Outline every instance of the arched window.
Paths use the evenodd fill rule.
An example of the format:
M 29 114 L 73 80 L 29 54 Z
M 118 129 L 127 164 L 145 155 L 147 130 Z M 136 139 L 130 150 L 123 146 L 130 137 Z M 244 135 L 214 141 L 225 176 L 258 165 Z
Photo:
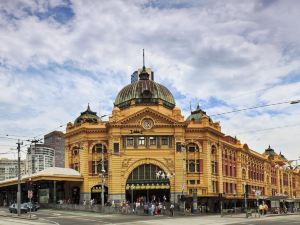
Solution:
M 211 154 L 214 155 L 217 153 L 217 149 L 215 145 L 212 145 L 211 150 Z
M 72 150 L 72 155 L 75 156 L 79 154 L 79 147 L 73 147 Z
M 168 174 L 165 172 L 159 167 L 155 165 L 151 164 L 143 164 L 134 169 L 130 175 L 129 175 L 127 183 L 149 182 L 158 182 L 159 180 L 168 181 L 169 179 L 169 174 Z
M 212 174 L 215 174 L 216 175 L 218 171 L 217 154 L 217 149 L 215 145 L 212 145 L 211 150 L 211 168 Z
M 98 144 L 94 145 L 92 149 L 92 153 L 103 153 L 101 152 L 106 153 L 107 151 L 106 146 L 102 144 Z

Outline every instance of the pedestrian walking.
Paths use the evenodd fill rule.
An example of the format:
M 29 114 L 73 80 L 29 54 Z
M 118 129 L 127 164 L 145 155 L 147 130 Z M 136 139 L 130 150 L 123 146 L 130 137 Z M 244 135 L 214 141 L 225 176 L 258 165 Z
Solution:
M 173 203 L 171 203 L 170 208 L 170 215 L 173 216 L 174 216 L 174 207 Z

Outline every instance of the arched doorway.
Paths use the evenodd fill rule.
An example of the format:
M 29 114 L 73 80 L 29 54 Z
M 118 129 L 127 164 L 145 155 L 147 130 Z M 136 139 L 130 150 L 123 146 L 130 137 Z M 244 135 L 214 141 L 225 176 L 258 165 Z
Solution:
M 170 175 L 164 171 L 158 166 L 151 164 L 142 164 L 133 170 L 130 174 L 127 180 L 126 185 L 126 200 L 132 202 L 138 201 L 138 200 L 146 202 L 159 202 L 170 201 Z
M 102 189 L 102 185 L 96 185 L 91 188 L 91 199 L 94 199 L 95 200 L 95 204 L 101 204 L 101 197 Z M 105 204 L 107 201 L 108 193 L 108 189 L 105 185 L 104 188 L 104 200 Z

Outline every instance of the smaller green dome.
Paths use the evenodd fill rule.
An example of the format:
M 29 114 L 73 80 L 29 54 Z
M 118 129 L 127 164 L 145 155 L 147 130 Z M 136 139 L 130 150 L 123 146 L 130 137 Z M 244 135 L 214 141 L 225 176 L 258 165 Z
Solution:
M 199 104 L 196 109 L 196 110 L 191 112 L 191 115 L 188 116 L 187 121 L 201 121 L 201 119 L 205 116 L 207 116 L 206 112 L 201 109 L 200 108 Z M 209 116 L 209 121 L 212 121 L 210 117 Z
M 287 160 L 285 156 L 280 152 L 279 155 L 282 160 Z
M 265 154 L 269 156 L 273 156 L 272 157 L 276 155 L 275 151 L 273 151 L 275 150 L 271 148 L 269 144 L 269 146 L 266 150 L 265 148 Z
M 100 121 L 101 120 L 100 117 L 98 117 L 96 112 L 93 112 L 90 108 L 89 103 L 87 109 L 87 110 L 83 112 L 81 112 L 81 115 L 74 121 L 74 125 L 75 125 L 86 122 L 91 123 L 96 123 Z

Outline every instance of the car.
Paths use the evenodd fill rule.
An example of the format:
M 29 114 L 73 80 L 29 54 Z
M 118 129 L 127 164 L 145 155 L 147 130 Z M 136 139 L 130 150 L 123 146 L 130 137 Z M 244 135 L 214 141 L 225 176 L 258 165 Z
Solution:
M 13 204 L 9 206 L 9 212 L 12 213 L 17 213 L 17 205 L 18 204 L 14 203 Z M 27 213 L 27 209 L 26 205 L 22 204 L 20 206 L 20 212 L 23 213 Z
M 28 202 L 26 203 L 24 203 L 24 205 L 27 209 L 28 213 L 30 211 L 38 211 L 36 210 L 40 209 L 40 205 L 38 203 Z

